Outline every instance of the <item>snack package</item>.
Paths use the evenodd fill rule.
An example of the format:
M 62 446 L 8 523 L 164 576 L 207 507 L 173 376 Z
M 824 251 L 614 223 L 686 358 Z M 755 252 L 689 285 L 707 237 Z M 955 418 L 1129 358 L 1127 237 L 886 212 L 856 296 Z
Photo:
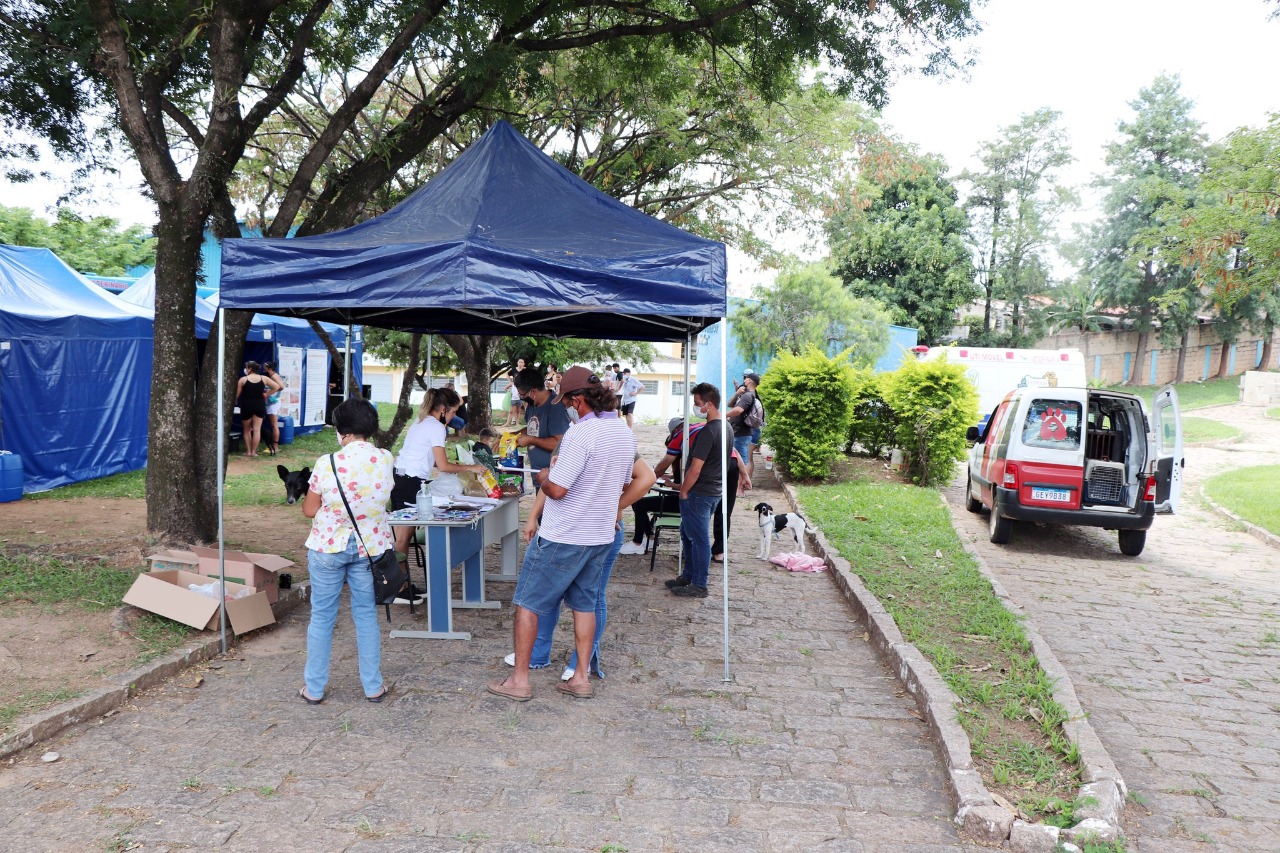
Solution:
M 485 497 L 500 499 L 503 495 L 493 474 L 487 470 L 479 475 L 468 472 L 457 475 L 463 486 L 463 494 L 476 497 Z
M 495 455 L 499 458 L 505 458 L 515 453 L 518 449 L 516 441 L 519 431 L 515 432 L 504 432 L 501 438 Z

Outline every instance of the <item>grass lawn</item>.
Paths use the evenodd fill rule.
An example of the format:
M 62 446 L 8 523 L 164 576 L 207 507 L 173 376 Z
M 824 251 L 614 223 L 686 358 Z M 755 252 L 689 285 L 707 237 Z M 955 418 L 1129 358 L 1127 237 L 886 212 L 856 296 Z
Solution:
M 1178 395 L 1180 410 L 1186 411 L 1204 407 L 1238 402 L 1240 377 L 1236 376 L 1220 379 L 1212 379 L 1201 382 L 1190 382 L 1174 385 Z M 1105 387 L 1109 390 L 1120 391 L 1143 397 L 1149 408 L 1156 392 L 1163 386 L 1138 386 L 1114 385 Z
M 1270 418 L 1280 419 L 1280 407 L 1267 409 L 1265 415 Z
M 1238 437 L 1242 434 L 1240 430 L 1220 422 L 1198 417 L 1182 417 L 1183 439 L 1185 444 L 1206 443 L 1215 442 Z
M 1001 792 L 1026 812 L 1048 822 L 1070 826 L 1079 779 L 1078 755 L 1061 728 L 1066 712 L 1052 699 L 1051 684 L 1036 661 L 1018 618 L 1005 609 L 958 539 L 936 491 L 886 480 L 880 463 L 855 459 L 837 463 L 837 472 L 828 484 L 798 488 L 806 512 L 885 606 L 905 636 L 930 660 L 960 699 L 959 717 L 971 739 L 974 758 L 989 788 Z
M 1211 499 L 1248 521 L 1280 536 L 1280 466 L 1258 466 L 1230 471 L 1211 478 L 1205 485 L 1205 491 Z

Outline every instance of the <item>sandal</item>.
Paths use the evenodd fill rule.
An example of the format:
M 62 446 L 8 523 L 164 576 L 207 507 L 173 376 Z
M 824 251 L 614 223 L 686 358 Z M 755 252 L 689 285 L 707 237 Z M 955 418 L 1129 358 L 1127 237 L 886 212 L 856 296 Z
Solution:
M 382 702 L 392 691 L 394 687 L 394 684 L 384 685 L 384 686 L 381 692 L 380 692 L 374 696 L 366 696 L 367 701 L 377 704 Z
M 314 698 L 308 695 L 305 687 L 300 688 L 298 692 L 299 697 L 303 699 L 308 705 L 319 705 L 323 703 L 324 699 L 323 697 L 319 698 Z

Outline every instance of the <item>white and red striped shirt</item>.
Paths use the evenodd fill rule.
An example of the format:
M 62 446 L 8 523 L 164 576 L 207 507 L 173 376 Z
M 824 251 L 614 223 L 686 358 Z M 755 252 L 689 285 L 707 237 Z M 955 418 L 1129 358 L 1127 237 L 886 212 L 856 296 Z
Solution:
M 614 541 L 619 499 L 624 488 L 630 482 L 637 446 L 635 434 L 615 412 L 603 412 L 599 416 L 588 415 L 575 424 L 565 433 L 548 479 L 569 491 L 562 499 L 546 499 L 539 536 L 554 542 L 577 545 L 601 545 Z

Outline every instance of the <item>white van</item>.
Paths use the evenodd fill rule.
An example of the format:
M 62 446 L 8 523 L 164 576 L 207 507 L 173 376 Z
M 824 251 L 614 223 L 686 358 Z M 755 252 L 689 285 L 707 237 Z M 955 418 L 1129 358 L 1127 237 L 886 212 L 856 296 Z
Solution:
M 1045 387 L 1019 388 L 1007 394 L 990 415 L 985 428 L 970 427 L 967 438 L 974 443 L 969 452 L 965 505 L 971 513 L 990 509 L 989 539 L 999 545 L 1008 542 L 1015 521 L 1094 526 L 1118 531 L 1120 552 L 1133 557 L 1141 553 L 1155 514 L 1175 512 L 1181 491 L 1184 461 L 1177 394 L 1171 385 L 1157 393 L 1150 415 L 1142 399 L 1132 394 L 1083 388 Z
M 950 363 L 965 365 L 967 377 L 976 388 L 979 396 L 978 410 L 982 418 L 977 425 L 980 430 L 985 426 L 987 416 L 1007 393 L 1016 388 L 1059 387 L 1084 387 L 1088 384 L 1083 353 L 1077 349 L 1040 350 L 1030 349 L 967 347 L 967 345 L 929 348 L 923 357 L 929 359 L 946 358 Z

